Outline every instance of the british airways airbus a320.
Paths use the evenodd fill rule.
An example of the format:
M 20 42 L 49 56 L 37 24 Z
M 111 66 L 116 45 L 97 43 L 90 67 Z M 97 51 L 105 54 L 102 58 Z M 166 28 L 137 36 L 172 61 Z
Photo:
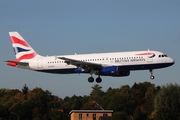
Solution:
M 162 52 L 154 51 L 146 50 L 148 51 L 143 51 L 121 52 L 104 53 L 88 54 L 78 54 L 72 55 L 42 56 L 37 53 L 22 37 L 18 32 L 9 32 L 9 33 L 16 58 L 15 60 L 10 60 L 6 61 L 7 65 L 20 68 L 42 72 L 59 74 L 86 73 L 90 74 L 90 77 L 88 79 L 89 83 L 94 81 L 93 74 L 97 75 L 96 82 L 100 83 L 102 80 L 100 76 L 108 76 L 119 77 L 128 76 L 130 75 L 130 71 L 137 70 L 149 70 L 150 72 L 150 78 L 154 80 L 153 71 L 155 69 L 156 69 L 168 67 L 174 64 L 174 60 L 163 53 Z

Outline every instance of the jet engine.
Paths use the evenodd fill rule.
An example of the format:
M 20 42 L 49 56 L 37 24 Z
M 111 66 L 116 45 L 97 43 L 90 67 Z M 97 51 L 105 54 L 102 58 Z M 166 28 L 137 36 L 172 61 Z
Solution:
M 129 76 L 130 74 L 130 70 L 122 69 L 118 66 L 106 66 L 108 67 L 103 67 L 99 72 L 100 75 L 109 76 L 117 76 L 115 77 Z

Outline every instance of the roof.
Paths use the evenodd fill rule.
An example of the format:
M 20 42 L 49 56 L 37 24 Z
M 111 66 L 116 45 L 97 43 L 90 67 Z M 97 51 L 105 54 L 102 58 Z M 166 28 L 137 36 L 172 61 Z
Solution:
M 72 112 L 71 110 L 69 114 L 76 113 L 113 113 L 113 110 L 72 110 Z

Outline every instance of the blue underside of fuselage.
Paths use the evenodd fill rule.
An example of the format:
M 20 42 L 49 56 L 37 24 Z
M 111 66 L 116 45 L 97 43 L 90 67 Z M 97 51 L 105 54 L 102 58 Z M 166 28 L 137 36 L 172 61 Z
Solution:
M 143 70 L 156 69 L 168 67 L 174 64 L 175 63 L 160 63 L 156 64 L 151 64 L 135 65 L 129 65 L 119 66 L 121 70 L 131 70 L 129 71 L 133 70 L 131 71 L 136 70 Z M 36 70 L 36 71 L 49 73 L 60 74 L 66 74 L 81 73 L 90 73 L 87 71 L 78 72 L 77 73 L 76 68 L 68 68 L 66 69 L 52 69 Z

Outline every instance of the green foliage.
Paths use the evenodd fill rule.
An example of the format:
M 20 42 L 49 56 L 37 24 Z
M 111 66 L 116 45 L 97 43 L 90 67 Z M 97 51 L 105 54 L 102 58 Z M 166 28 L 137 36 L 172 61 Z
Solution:
M 20 91 L 15 89 L 9 90 L 11 89 L 0 89 L 0 96 L 1 94 L 0 101 L 0 118 L 7 119 L 9 119 L 9 115 L 10 116 L 15 119 L 16 119 L 18 115 L 20 119 L 49 119 L 52 117 L 49 117 L 49 111 L 53 110 L 51 109 L 57 107 L 61 107 L 62 99 L 61 99 L 56 96 L 52 96 L 50 92 L 47 90 L 45 91 L 40 88 L 34 88 L 34 89 L 29 91 L 27 86 L 25 84 L 24 89 L 25 90 Z
M 113 115 L 112 120 L 127 120 L 127 115 L 128 117 L 127 113 L 123 112 L 114 112 Z
M 90 99 L 93 101 L 95 101 L 99 103 L 101 102 L 101 97 L 103 96 L 104 92 L 102 91 L 102 87 L 97 84 L 95 84 L 92 88 L 92 90 L 90 94 Z
M 139 106 L 137 106 L 133 113 L 134 113 L 133 116 L 135 120 L 143 120 L 147 119 L 147 114 L 144 114 L 141 110 Z
M 35 120 L 69 120 L 69 112 L 74 109 L 100 109 L 102 105 L 103 109 L 113 110 L 114 112 L 112 120 L 125 120 L 133 118 L 135 120 L 152 120 L 167 119 L 169 120 L 180 119 L 180 86 L 176 84 L 171 84 L 162 87 L 158 86 L 157 87 L 149 82 L 145 82 L 143 83 L 136 83 L 131 87 L 128 85 L 123 85 L 118 88 L 109 88 L 106 92 L 102 91 L 102 87 L 97 84 L 92 86 L 92 90 L 89 95 L 85 96 L 78 96 L 74 95 L 71 97 L 66 97 L 62 99 L 56 96 L 52 95 L 50 91 L 41 89 L 37 87 L 31 90 L 25 84 L 22 89 L 22 91 L 15 89 L 6 89 L 4 88 L 0 89 L 0 118 L 7 120 L 11 118 L 16 120 L 18 115 L 20 119 Z
M 139 108 L 141 113 L 140 114 L 142 113 L 143 116 L 145 116 L 143 119 L 147 118 L 148 115 L 150 115 L 154 108 L 153 104 L 153 100 L 155 96 L 158 91 L 154 85 L 155 84 L 152 84 L 148 82 L 143 82 L 145 83 L 134 84 L 131 89 L 133 98 L 135 103 L 136 108 L 133 109 L 137 109 L 137 107 Z
M 178 119 L 180 118 L 180 106 L 179 108 L 180 104 L 180 86 L 176 84 L 169 84 L 167 85 L 162 87 L 161 91 L 158 92 L 154 100 L 154 105 L 156 110 L 155 119 L 173 120 Z
M 71 109 L 80 109 L 81 108 L 83 104 L 82 103 L 82 97 L 81 96 L 77 96 L 75 95 L 71 97 L 72 98 L 66 97 L 64 98 L 64 102 L 63 103 L 64 107 Z
M 22 90 L 23 94 L 28 94 L 29 90 L 29 88 L 25 85 L 27 84 L 24 85 Z

